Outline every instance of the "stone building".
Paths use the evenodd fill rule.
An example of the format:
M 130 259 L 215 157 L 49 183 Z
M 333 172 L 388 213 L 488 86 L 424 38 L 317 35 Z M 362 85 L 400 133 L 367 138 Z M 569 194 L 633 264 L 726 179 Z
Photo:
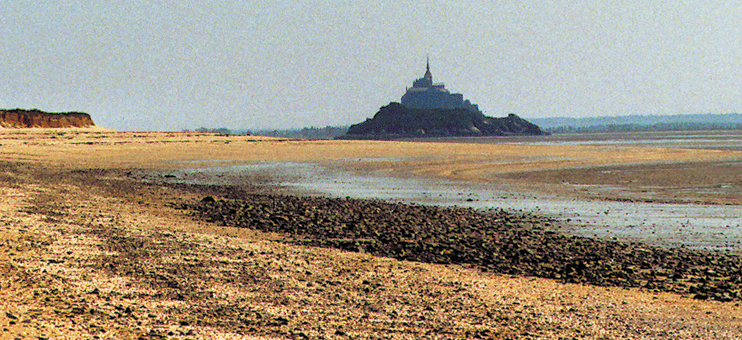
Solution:
M 401 104 L 408 108 L 421 109 L 447 109 L 464 108 L 473 111 L 479 111 L 478 106 L 463 98 L 463 95 L 459 93 L 450 93 L 442 83 L 435 84 L 430 70 L 429 59 L 428 59 L 424 76 L 414 81 L 412 87 L 406 89 L 406 93 L 401 97 Z

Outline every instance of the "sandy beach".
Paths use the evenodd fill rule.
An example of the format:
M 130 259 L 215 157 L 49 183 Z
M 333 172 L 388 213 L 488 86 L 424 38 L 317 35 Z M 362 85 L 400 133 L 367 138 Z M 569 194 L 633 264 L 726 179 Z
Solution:
M 515 191 L 612 201 L 632 200 L 687 204 L 742 205 L 742 152 L 732 149 L 717 149 L 638 146 L 447 142 L 310 141 L 198 133 L 124 132 L 101 130 L 38 130 L 0 130 L 0 271 L 1 338 L 183 339 L 188 338 L 243 339 L 299 338 L 324 339 L 489 338 L 669 338 L 732 339 L 742 337 L 742 312 L 738 302 L 700 301 L 686 294 L 564 283 L 548 279 L 491 273 L 467 266 L 420 263 L 325 248 L 286 244 L 284 234 L 221 226 L 195 219 L 186 211 L 172 208 L 176 203 L 200 201 L 206 193 L 153 180 L 153 175 L 203 166 L 230 166 L 271 162 L 309 163 L 357 174 L 495 184 Z M 244 177 L 241 188 L 248 191 L 264 190 L 261 184 L 271 175 Z

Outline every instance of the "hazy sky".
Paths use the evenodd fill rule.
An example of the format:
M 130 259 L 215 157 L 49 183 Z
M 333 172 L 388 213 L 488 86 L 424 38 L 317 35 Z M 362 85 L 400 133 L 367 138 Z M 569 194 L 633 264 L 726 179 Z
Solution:
M 0 0 L 0 108 L 36 108 L 49 111 L 82 111 L 90 113 L 98 125 L 121 130 L 177 130 L 200 127 L 267 128 L 342 125 L 363 121 L 391 101 L 399 101 L 407 86 L 424 73 L 426 55 L 430 55 L 433 79 L 478 104 L 488 116 L 502 116 L 512 112 L 526 118 L 563 116 L 580 117 L 600 115 L 718 113 L 742 113 L 742 3 L 738 1 L 446 1 L 331 1 L 268 1 L 154 0 L 90 1 Z

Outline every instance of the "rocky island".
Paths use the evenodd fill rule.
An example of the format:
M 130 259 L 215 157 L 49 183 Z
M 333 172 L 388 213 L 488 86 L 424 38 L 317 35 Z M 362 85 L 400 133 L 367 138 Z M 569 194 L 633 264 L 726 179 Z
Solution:
M 424 76 L 414 81 L 412 87 L 407 89 L 400 103 L 393 102 L 381 108 L 373 118 L 351 126 L 346 135 L 341 139 L 388 139 L 418 137 L 499 136 L 512 135 L 542 135 L 547 134 L 537 126 L 513 114 L 500 118 L 487 117 L 480 111 L 478 106 L 463 98 L 461 93 L 451 93 L 446 89 L 444 84 L 433 83 L 429 61 Z
M 537 126 L 513 114 L 500 118 L 489 117 L 478 111 L 474 111 L 462 108 L 441 109 L 443 108 L 424 109 L 409 108 L 399 103 L 391 103 L 379 110 L 373 119 L 351 126 L 343 138 L 350 139 L 388 139 L 414 137 L 494 136 L 519 135 L 542 135 L 547 134 Z
M 89 114 L 80 112 L 52 113 L 34 109 L 30 110 L 20 109 L 13 109 L 9 110 L 0 110 L 0 128 L 66 128 L 75 127 L 79 128 L 96 126 Z

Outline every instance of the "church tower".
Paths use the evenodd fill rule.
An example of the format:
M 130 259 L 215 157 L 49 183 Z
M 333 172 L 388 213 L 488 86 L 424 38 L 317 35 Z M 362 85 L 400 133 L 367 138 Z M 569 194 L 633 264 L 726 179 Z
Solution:
M 472 103 L 468 100 L 464 100 L 463 95 L 459 93 L 450 93 L 442 83 L 436 84 L 433 83 L 433 79 L 428 56 L 426 64 L 426 71 L 422 78 L 416 79 L 413 83 L 413 87 L 407 89 L 401 100 L 402 105 L 409 108 L 424 109 L 447 109 L 462 108 L 473 111 L 479 111 L 478 106 Z
M 418 79 L 417 80 L 413 82 L 413 87 L 422 88 L 429 88 L 433 86 L 433 79 L 432 74 L 430 70 L 429 60 L 429 56 L 427 59 L 426 67 L 426 71 L 423 77 Z
M 430 70 L 429 59 L 429 57 L 427 57 L 426 67 L 426 71 L 423 78 L 429 80 L 429 81 L 432 86 L 433 81 L 432 78 L 432 74 Z

